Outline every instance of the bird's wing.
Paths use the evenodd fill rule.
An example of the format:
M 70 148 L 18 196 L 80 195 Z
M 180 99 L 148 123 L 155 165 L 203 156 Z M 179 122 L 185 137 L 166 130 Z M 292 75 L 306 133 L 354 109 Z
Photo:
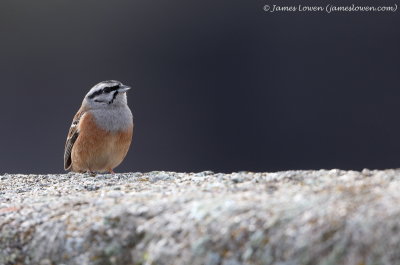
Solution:
M 78 125 L 82 117 L 85 113 L 85 111 L 80 109 L 76 114 L 73 119 L 73 121 L 69 130 L 65 146 L 64 157 L 64 169 L 68 171 L 71 167 L 72 162 L 71 155 L 72 149 L 75 142 L 79 135 Z

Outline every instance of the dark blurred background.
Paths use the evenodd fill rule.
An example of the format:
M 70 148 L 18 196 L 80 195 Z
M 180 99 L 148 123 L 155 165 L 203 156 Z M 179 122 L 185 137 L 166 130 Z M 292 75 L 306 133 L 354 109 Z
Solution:
M 135 134 L 133 144 L 126 159 L 116 172 L 164 170 L 185 171 L 265 171 L 330 168 L 352 169 L 400 167 L 400 19 L 398 13 L 265 13 L 262 8 L 265 4 L 324 4 L 328 1 L 203 0 L 199 1 L 178 0 L 160 1 L 134 0 L 88 1 L 45 0 L 39 1 L 2 0 L 0 6 L 0 65 L 1 87 L 0 122 L 0 173 L 63 173 L 63 156 L 65 139 L 72 119 L 84 96 L 91 87 L 102 80 L 116 79 L 133 86 L 127 98 L 135 117 Z M 351 2 L 331 0 L 335 4 L 346 4 Z M 394 3 L 372 1 L 373 5 Z M 368 4 L 360 0 L 355 4 Z

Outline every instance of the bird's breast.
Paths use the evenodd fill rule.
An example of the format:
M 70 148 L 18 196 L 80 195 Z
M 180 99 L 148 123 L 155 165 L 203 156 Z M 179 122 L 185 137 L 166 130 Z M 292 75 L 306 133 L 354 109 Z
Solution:
M 95 119 L 97 125 L 103 129 L 113 132 L 118 131 L 123 131 L 133 127 L 133 119 L 132 114 L 128 106 L 123 107 L 112 108 L 101 110 L 94 110 L 92 113 Z

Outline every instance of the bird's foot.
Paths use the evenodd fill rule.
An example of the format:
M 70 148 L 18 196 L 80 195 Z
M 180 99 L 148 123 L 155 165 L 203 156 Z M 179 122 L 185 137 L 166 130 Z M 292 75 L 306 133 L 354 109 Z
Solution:
M 88 171 L 85 173 L 88 173 L 90 177 L 95 177 L 97 174 L 97 172 L 92 171 Z

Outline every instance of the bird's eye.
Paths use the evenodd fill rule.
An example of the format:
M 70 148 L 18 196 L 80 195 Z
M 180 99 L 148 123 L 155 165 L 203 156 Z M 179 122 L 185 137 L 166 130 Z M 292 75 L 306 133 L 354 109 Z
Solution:
M 118 89 L 119 87 L 119 85 L 117 85 L 110 87 L 106 87 L 103 89 L 104 93 L 109 93 Z

